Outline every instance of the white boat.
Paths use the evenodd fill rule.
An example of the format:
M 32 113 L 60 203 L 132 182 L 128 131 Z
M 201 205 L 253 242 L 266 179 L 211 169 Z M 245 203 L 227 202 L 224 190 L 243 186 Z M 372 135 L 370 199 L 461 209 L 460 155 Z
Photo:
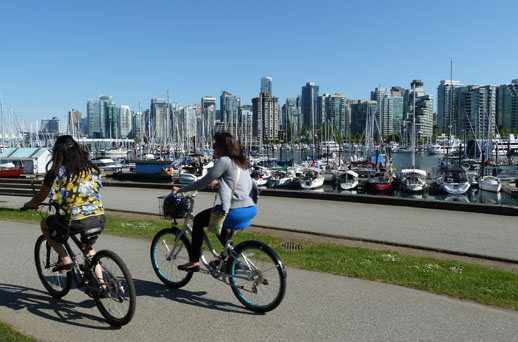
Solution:
M 500 192 L 501 188 L 501 180 L 494 176 L 485 176 L 480 178 L 478 182 L 479 188 L 479 189 L 492 192 L 496 192 L 496 193 Z
M 446 150 L 442 145 L 438 144 L 431 144 L 427 146 L 427 150 L 428 154 L 435 155 L 442 155 L 446 153 Z
M 203 177 L 207 174 L 209 169 L 214 166 L 213 160 L 205 164 L 197 163 L 187 166 L 183 166 L 180 172 L 180 178 L 179 182 L 182 184 L 189 184 L 194 182 Z
M 121 164 L 115 163 L 112 159 L 106 158 L 100 158 L 102 159 L 97 159 L 91 160 L 92 164 L 96 166 L 100 171 L 105 172 L 113 172 L 113 173 L 121 171 L 126 166 Z
M 439 176 L 436 180 L 436 183 L 439 188 L 449 194 L 456 195 L 460 195 L 465 193 L 470 189 L 470 184 L 465 170 L 459 167 L 448 166 L 441 170 Z
M 300 185 L 302 189 L 307 190 L 319 188 L 323 186 L 324 182 L 324 177 L 325 176 L 321 175 L 321 170 L 317 168 L 307 168 L 306 170 L 305 168 L 300 179 Z
M 124 148 L 119 148 L 117 149 L 113 149 L 107 150 L 102 153 L 105 158 L 114 159 L 112 160 L 123 159 L 128 158 L 128 150 Z
M 426 179 L 427 174 L 426 171 L 418 169 L 403 169 L 401 172 L 401 179 L 400 186 L 401 190 L 405 191 L 416 192 L 421 192 L 425 190 L 427 186 Z
M 251 176 L 258 186 L 267 186 L 268 181 L 271 177 L 271 173 L 269 169 L 259 166 L 255 166 L 251 168 Z
M 296 178 L 292 173 L 293 172 L 282 170 L 272 170 L 271 178 L 269 179 L 267 183 L 269 188 L 275 188 L 292 186 L 297 179 Z
M 347 170 L 347 171 L 339 176 L 339 183 L 342 190 L 351 190 L 357 187 L 359 183 L 358 179 L 359 177 L 358 173 L 355 172 L 351 170 Z

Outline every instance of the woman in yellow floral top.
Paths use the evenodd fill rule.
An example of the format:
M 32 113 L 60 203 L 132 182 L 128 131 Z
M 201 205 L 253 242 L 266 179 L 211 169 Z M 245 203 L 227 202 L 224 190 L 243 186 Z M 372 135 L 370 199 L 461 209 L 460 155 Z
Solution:
M 72 261 L 61 244 L 51 238 L 48 227 L 53 227 L 57 225 L 65 226 L 70 222 L 71 233 L 75 234 L 83 232 L 91 228 L 99 227 L 104 228 L 106 221 L 99 191 L 102 186 L 99 170 L 90 162 L 88 155 L 70 135 L 63 135 L 58 138 L 54 146 L 51 159 L 47 165 L 47 172 L 40 191 L 28 202 L 23 206 L 30 209 L 36 208 L 38 204 L 45 200 L 50 192 L 51 200 L 59 204 L 65 215 L 52 215 L 42 219 L 41 224 L 41 229 L 47 240 L 61 257 L 61 263 L 53 268 L 53 272 L 72 270 Z M 96 241 L 89 239 L 88 244 L 82 236 L 82 241 L 85 245 L 90 244 L 89 254 L 93 256 L 95 252 L 91 246 Z

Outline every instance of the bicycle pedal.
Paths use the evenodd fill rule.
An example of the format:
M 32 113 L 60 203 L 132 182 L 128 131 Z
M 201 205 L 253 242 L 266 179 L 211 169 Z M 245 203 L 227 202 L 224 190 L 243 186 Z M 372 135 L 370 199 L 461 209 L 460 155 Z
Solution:
M 220 264 L 221 264 L 221 260 L 217 259 L 215 260 L 213 260 L 209 262 L 209 266 L 214 270 L 217 270 L 218 269 Z

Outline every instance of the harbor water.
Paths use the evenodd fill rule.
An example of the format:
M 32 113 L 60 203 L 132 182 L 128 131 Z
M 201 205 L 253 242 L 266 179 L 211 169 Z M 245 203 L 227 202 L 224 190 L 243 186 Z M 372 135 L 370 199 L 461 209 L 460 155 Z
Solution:
M 385 196 L 390 196 L 406 198 L 462 202 L 467 203 L 485 203 L 493 205 L 518 205 L 518 198 L 514 198 L 502 191 L 497 193 L 480 190 L 476 188 L 471 188 L 465 195 L 451 195 L 444 193 L 430 193 L 426 192 L 420 193 L 408 193 L 397 190 L 387 193 L 379 193 L 374 195 Z M 423 154 L 417 154 L 415 157 L 415 167 L 426 171 L 430 180 L 435 179 L 439 169 L 439 162 L 442 156 Z M 405 153 L 392 153 L 391 158 L 396 172 L 406 168 L 410 168 L 412 155 Z M 329 192 L 343 192 L 336 184 L 325 184 L 323 188 L 317 189 L 312 191 Z M 305 157 L 305 154 L 297 153 L 293 154 L 289 151 L 283 151 L 283 159 L 289 159 L 293 158 L 297 162 L 301 160 L 300 156 Z M 281 155 L 280 151 L 275 151 L 274 157 L 280 159 Z M 361 194 L 361 191 L 354 190 L 350 193 Z

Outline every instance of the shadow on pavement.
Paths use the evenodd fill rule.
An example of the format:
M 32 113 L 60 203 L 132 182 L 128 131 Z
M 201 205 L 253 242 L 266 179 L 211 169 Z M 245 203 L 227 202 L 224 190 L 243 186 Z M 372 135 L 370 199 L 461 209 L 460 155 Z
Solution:
M 26 310 L 38 316 L 51 320 L 75 326 L 98 329 L 109 330 L 115 330 L 120 328 L 107 325 L 108 326 L 101 327 L 87 324 L 88 320 L 106 323 L 103 318 L 76 311 L 75 308 L 95 308 L 95 303 L 91 298 L 78 303 L 69 301 L 62 299 L 55 299 L 46 292 L 21 286 L 0 283 L 0 306 L 4 306 L 16 310 Z
M 207 298 L 203 297 L 208 293 L 204 291 L 193 292 L 180 289 L 171 288 L 161 283 L 151 282 L 146 280 L 134 279 L 133 278 L 137 296 L 146 296 L 159 298 L 163 297 L 177 302 L 183 304 L 187 304 L 213 310 L 236 313 L 254 315 L 261 314 L 249 311 L 243 307 L 230 303 Z

